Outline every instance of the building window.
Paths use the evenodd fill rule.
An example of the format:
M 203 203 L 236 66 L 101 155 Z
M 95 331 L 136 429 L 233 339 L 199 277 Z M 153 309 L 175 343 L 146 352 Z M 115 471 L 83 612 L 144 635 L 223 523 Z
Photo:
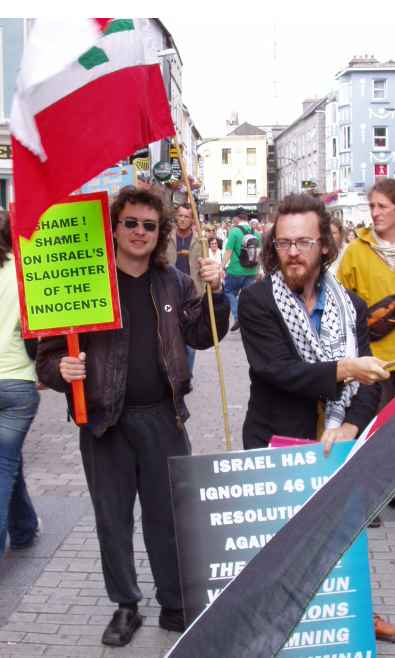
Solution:
M 256 165 L 256 148 L 247 148 L 247 165 Z
M 247 195 L 251 196 L 255 196 L 256 194 L 256 180 L 252 179 L 248 179 L 250 180 L 247 180 Z
M 375 178 L 384 177 L 388 177 L 388 164 L 384 163 L 385 164 L 375 164 L 374 166 L 374 170 Z
M 226 165 L 231 164 L 231 149 L 229 148 L 223 148 L 222 151 L 222 164 Z
M 388 131 L 387 127 L 373 127 L 373 143 L 374 149 L 386 149 L 388 146 Z
M 332 191 L 336 191 L 337 189 L 337 173 L 336 171 L 332 171 Z
M 343 192 L 349 191 L 349 190 L 351 186 L 351 167 L 347 166 L 343 167 L 341 167 L 340 172 L 340 186 Z
M 343 150 L 350 150 L 351 146 L 351 126 L 349 125 L 347 126 L 343 126 L 342 131 L 342 144 Z
M 332 157 L 337 157 L 337 141 L 335 136 L 333 139 L 332 137 Z
M 0 178 L 0 203 L 3 208 L 7 208 L 7 183 L 6 179 L 4 179 Z
M 380 100 L 384 100 L 386 97 L 386 83 L 387 83 L 386 79 L 376 79 L 374 80 L 373 81 L 373 99 Z
M 222 190 L 223 196 L 231 196 L 232 194 L 232 181 L 230 180 L 223 180 L 222 183 Z

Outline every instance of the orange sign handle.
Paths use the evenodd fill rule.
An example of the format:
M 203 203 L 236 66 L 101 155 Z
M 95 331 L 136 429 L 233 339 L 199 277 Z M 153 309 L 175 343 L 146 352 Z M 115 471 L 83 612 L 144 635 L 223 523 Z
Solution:
M 79 381 L 72 382 L 73 403 L 74 411 L 74 416 L 76 424 L 81 425 L 87 424 L 88 421 L 84 387 L 84 382 L 81 380 Z M 67 343 L 69 356 L 78 357 L 80 352 L 79 337 L 77 333 L 70 334 L 67 334 Z

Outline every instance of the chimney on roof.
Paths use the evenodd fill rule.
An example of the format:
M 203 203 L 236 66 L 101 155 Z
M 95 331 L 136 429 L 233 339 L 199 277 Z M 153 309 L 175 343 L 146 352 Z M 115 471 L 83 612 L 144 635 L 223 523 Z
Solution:
M 309 98 L 307 99 L 306 99 L 302 102 L 303 114 L 308 111 L 311 107 L 317 103 L 318 99 L 316 98 Z
M 228 133 L 233 130 L 239 126 L 239 121 L 238 114 L 236 111 L 232 111 L 230 115 L 229 119 L 226 120 L 226 127 L 227 133 Z
M 355 54 L 349 63 L 349 67 L 366 67 L 366 66 L 378 64 L 378 60 L 376 59 L 374 55 L 370 55 L 365 54 L 365 55 L 356 56 Z

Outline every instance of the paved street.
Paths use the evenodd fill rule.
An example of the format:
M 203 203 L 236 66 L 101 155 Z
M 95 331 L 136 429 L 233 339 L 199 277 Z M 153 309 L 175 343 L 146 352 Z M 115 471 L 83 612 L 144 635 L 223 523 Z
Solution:
M 0 658 L 7 658 L 44 656 L 48 658 L 107 658 L 114 656 L 134 658 L 161 658 L 178 636 L 159 629 L 157 623 L 159 609 L 154 596 L 152 578 L 143 544 L 140 522 L 136 531 L 136 562 L 144 598 L 140 611 L 145 617 L 143 628 L 138 631 L 130 645 L 122 649 L 106 649 L 100 642 L 101 635 L 114 610 L 105 593 L 91 507 L 81 466 L 76 427 L 67 421 L 63 396 L 44 390 L 40 410 L 26 443 L 24 457 L 30 491 L 44 524 L 44 534 L 34 548 L 16 555 L 8 553 L 6 558 L 0 565 Z M 195 454 L 224 450 L 221 404 L 218 390 L 214 351 L 199 353 L 196 360 L 194 390 L 187 400 L 193 418 L 187 423 Z M 383 514 L 385 521 L 384 528 L 369 531 L 374 609 L 395 623 L 395 511 L 388 509 Z M 232 431 L 235 450 L 241 447 L 241 429 L 248 397 L 248 372 L 239 334 L 229 334 L 222 344 Z M 379 657 L 395 656 L 395 644 L 379 643 L 378 652 Z

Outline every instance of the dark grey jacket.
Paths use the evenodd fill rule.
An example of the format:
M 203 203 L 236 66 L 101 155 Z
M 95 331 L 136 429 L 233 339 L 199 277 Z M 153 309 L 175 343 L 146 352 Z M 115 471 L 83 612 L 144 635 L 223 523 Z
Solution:
M 238 311 L 242 338 L 250 368 L 251 390 L 247 415 L 243 430 L 244 447 L 258 448 L 267 445 L 273 434 L 312 439 L 316 438 L 318 403 L 338 399 L 342 392 L 343 384 L 336 381 L 337 362 L 307 363 L 299 356 L 288 329 L 274 301 L 271 278 L 267 278 L 241 292 Z M 381 389 L 378 384 L 371 386 L 361 385 L 346 412 L 345 422 L 356 425 L 361 431 L 376 413 Z M 356 327 L 359 356 L 371 355 L 367 322 L 367 306 L 357 295 L 347 290 L 356 311 Z
M 158 328 L 159 361 L 170 382 L 177 421 L 184 422 L 189 416 L 183 397 L 188 390 L 190 377 L 186 355 L 186 344 L 195 349 L 205 349 L 214 345 L 210 327 L 207 295 L 199 298 L 190 277 L 170 266 L 164 269 L 151 268 L 151 294 L 157 314 Z M 117 422 L 123 410 L 128 367 L 129 333 L 127 312 L 122 307 L 123 329 L 80 334 L 80 347 L 87 355 L 87 376 L 85 382 L 85 390 L 88 410 L 89 428 L 95 436 L 100 436 Z M 55 390 L 66 393 L 71 408 L 71 388 L 60 375 L 59 360 L 67 354 L 66 339 L 60 336 L 42 340 L 39 345 L 37 357 L 37 371 L 40 382 Z M 229 305 L 224 293 L 213 295 L 218 334 L 221 340 L 228 330 L 229 314 Z

